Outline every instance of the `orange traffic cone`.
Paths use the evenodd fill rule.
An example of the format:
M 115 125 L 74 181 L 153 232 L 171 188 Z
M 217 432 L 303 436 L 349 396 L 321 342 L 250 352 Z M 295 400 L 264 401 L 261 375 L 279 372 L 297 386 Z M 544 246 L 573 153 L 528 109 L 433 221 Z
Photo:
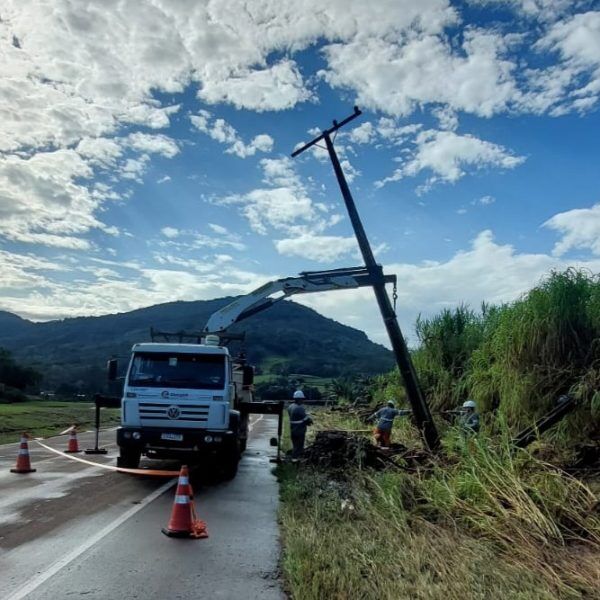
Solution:
M 167 528 L 162 528 L 162 532 L 166 535 L 171 537 L 190 538 L 198 539 L 203 538 L 207 538 L 208 534 L 205 522 L 197 518 L 192 498 L 193 494 L 189 481 L 189 476 L 188 467 L 184 465 L 181 469 L 177 486 L 174 503 L 170 520 Z
M 68 446 L 66 453 L 79 453 L 80 451 L 78 444 L 76 429 L 76 427 L 74 424 L 69 433 L 69 437 Z
M 29 473 L 37 471 L 31 468 L 29 452 L 28 447 L 28 434 L 24 432 L 21 437 L 20 442 L 20 448 L 18 454 L 15 468 L 10 470 L 13 473 Z

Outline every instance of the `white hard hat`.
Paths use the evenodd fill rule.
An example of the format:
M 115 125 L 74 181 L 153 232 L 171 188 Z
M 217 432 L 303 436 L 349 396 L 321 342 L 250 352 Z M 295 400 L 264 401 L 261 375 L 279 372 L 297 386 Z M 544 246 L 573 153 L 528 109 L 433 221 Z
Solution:
M 472 400 L 468 400 L 463 403 L 463 408 L 471 408 L 475 409 L 476 407 L 476 403 Z
M 293 395 L 293 398 L 296 399 L 305 399 L 304 393 L 300 390 L 296 390 Z
M 393 407 L 395 406 L 394 402 L 392 400 L 388 400 L 387 403 L 388 406 Z

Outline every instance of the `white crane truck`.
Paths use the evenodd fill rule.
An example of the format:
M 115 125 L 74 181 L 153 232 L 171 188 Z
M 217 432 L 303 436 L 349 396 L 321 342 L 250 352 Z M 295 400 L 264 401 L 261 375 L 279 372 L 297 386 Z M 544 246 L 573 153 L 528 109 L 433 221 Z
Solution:
M 117 431 L 117 441 L 120 451 L 118 465 L 137 469 L 142 453 L 151 458 L 189 458 L 190 454 L 199 457 L 209 457 L 221 467 L 227 477 L 235 476 L 240 454 L 245 449 L 248 427 L 248 412 L 242 410 L 242 404 L 252 405 L 252 369 L 232 359 L 227 348 L 219 346 L 219 336 L 207 336 L 203 344 L 175 343 L 138 343 L 133 346 L 132 355 L 125 379 L 121 407 L 121 426 Z
M 298 277 L 277 280 L 235 300 L 212 315 L 202 333 L 197 335 L 201 343 L 139 343 L 134 345 L 125 378 L 121 403 L 121 425 L 117 431 L 117 441 L 120 451 L 118 466 L 136 469 L 141 457 L 195 459 L 207 458 L 222 469 L 226 477 L 235 476 L 240 455 L 246 447 L 249 413 L 281 414 L 283 402 L 268 403 L 254 402 L 252 395 L 253 368 L 245 364 L 245 359 L 232 359 L 227 348 L 219 344 L 228 327 L 294 294 L 353 288 L 372 285 L 372 276 L 363 267 L 339 270 L 303 273 Z M 386 282 L 395 282 L 395 276 L 381 275 Z M 117 371 L 114 363 L 113 378 Z

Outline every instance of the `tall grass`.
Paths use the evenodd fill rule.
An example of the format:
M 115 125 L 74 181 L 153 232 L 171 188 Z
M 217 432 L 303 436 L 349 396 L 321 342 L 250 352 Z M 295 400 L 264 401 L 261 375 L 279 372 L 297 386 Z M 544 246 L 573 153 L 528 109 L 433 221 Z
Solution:
M 553 272 L 537 286 L 517 301 L 499 306 L 483 306 L 479 313 L 462 305 L 452 310 L 447 309 L 428 319 L 419 318 L 416 325 L 419 345 L 412 357 L 426 395 L 435 412 L 456 407 L 469 397 L 475 399 L 483 413 L 503 416 L 513 431 L 529 425 L 538 417 L 551 409 L 561 394 L 572 394 L 579 402 L 579 410 L 553 430 L 554 440 L 566 443 L 587 438 L 600 431 L 600 278 L 588 272 L 571 269 L 562 272 Z M 380 386 L 380 398 L 397 391 L 400 383 L 396 372 L 385 377 Z
M 467 394 L 465 379 L 472 353 L 481 345 L 484 338 L 485 313 L 478 314 L 462 304 L 454 310 L 444 309 L 440 314 L 428 319 L 417 318 L 416 331 L 420 346 L 414 356 L 415 365 L 421 379 L 421 383 L 427 391 L 431 407 L 442 409 L 455 404 Z
M 600 517 L 598 499 L 585 484 L 525 450 L 515 451 L 510 442 L 515 432 L 549 410 L 560 394 L 572 394 L 580 406 L 547 435 L 553 449 L 573 446 L 600 434 L 600 279 L 586 271 L 553 272 L 529 293 L 510 304 L 474 311 L 464 306 L 416 322 L 420 345 L 413 356 L 422 385 L 434 412 L 452 408 L 470 396 L 477 401 L 484 417 L 484 428 L 479 436 L 466 436 L 451 426 L 444 432 L 442 453 L 426 468 L 409 473 L 401 470 L 378 473 L 350 468 L 342 482 L 325 473 L 283 468 L 280 472 L 282 487 L 281 523 L 284 548 L 282 565 L 292 597 L 304 600 L 327 598 L 428 599 L 515 598 L 520 599 L 597 598 L 600 587 Z M 403 395 L 397 371 L 377 379 L 373 398 L 378 401 Z M 317 416 L 316 427 L 361 429 L 360 422 L 335 412 Z M 418 444 L 414 427 L 406 420 L 398 421 L 393 436 L 411 446 Z
M 595 597 L 600 581 L 600 523 L 596 498 L 586 486 L 563 472 L 534 458 L 524 450 L 516 456 L 511 450 L 507 430 L 492 440 L 462 436 L 453 430 L 444 437 L 445 458 L 430 468 L 410 474 L 401 470 L 380 472 L 351 468 L 341 480 L 330 474 L 286 465 L 280 468 L 283 553 L 282 565 L 291 597 L 303 600 L 333 598 L 397 599 L 512 598 L 535 599 Z M 317 423 L 332 427 L 340 414 L 317 415 Z
M 597 277 L 584 272 L 569 270 L 562 273 L 554 273 L 525 297 L 499 312 L 492 331 L 472 356 L 468 381 L 471 392 L 488 409 L 497 404 L 501 412 L 508 417 L 509 422 L 522 425 L 550 409 L 559 394 L 572 393 L 579 399 L 584 409 L 590 411 L 600 375 L 600 330 L 597 311 L 600 283 Z

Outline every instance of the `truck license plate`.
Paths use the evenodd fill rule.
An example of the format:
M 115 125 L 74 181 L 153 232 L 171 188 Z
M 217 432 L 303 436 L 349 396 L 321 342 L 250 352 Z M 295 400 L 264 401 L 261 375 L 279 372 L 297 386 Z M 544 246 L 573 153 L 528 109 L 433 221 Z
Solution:
M 179 441 L 183 441 L 183 434 L 166 433 L 162 433 L 161 435 L 161 439 L 164 440 Z

